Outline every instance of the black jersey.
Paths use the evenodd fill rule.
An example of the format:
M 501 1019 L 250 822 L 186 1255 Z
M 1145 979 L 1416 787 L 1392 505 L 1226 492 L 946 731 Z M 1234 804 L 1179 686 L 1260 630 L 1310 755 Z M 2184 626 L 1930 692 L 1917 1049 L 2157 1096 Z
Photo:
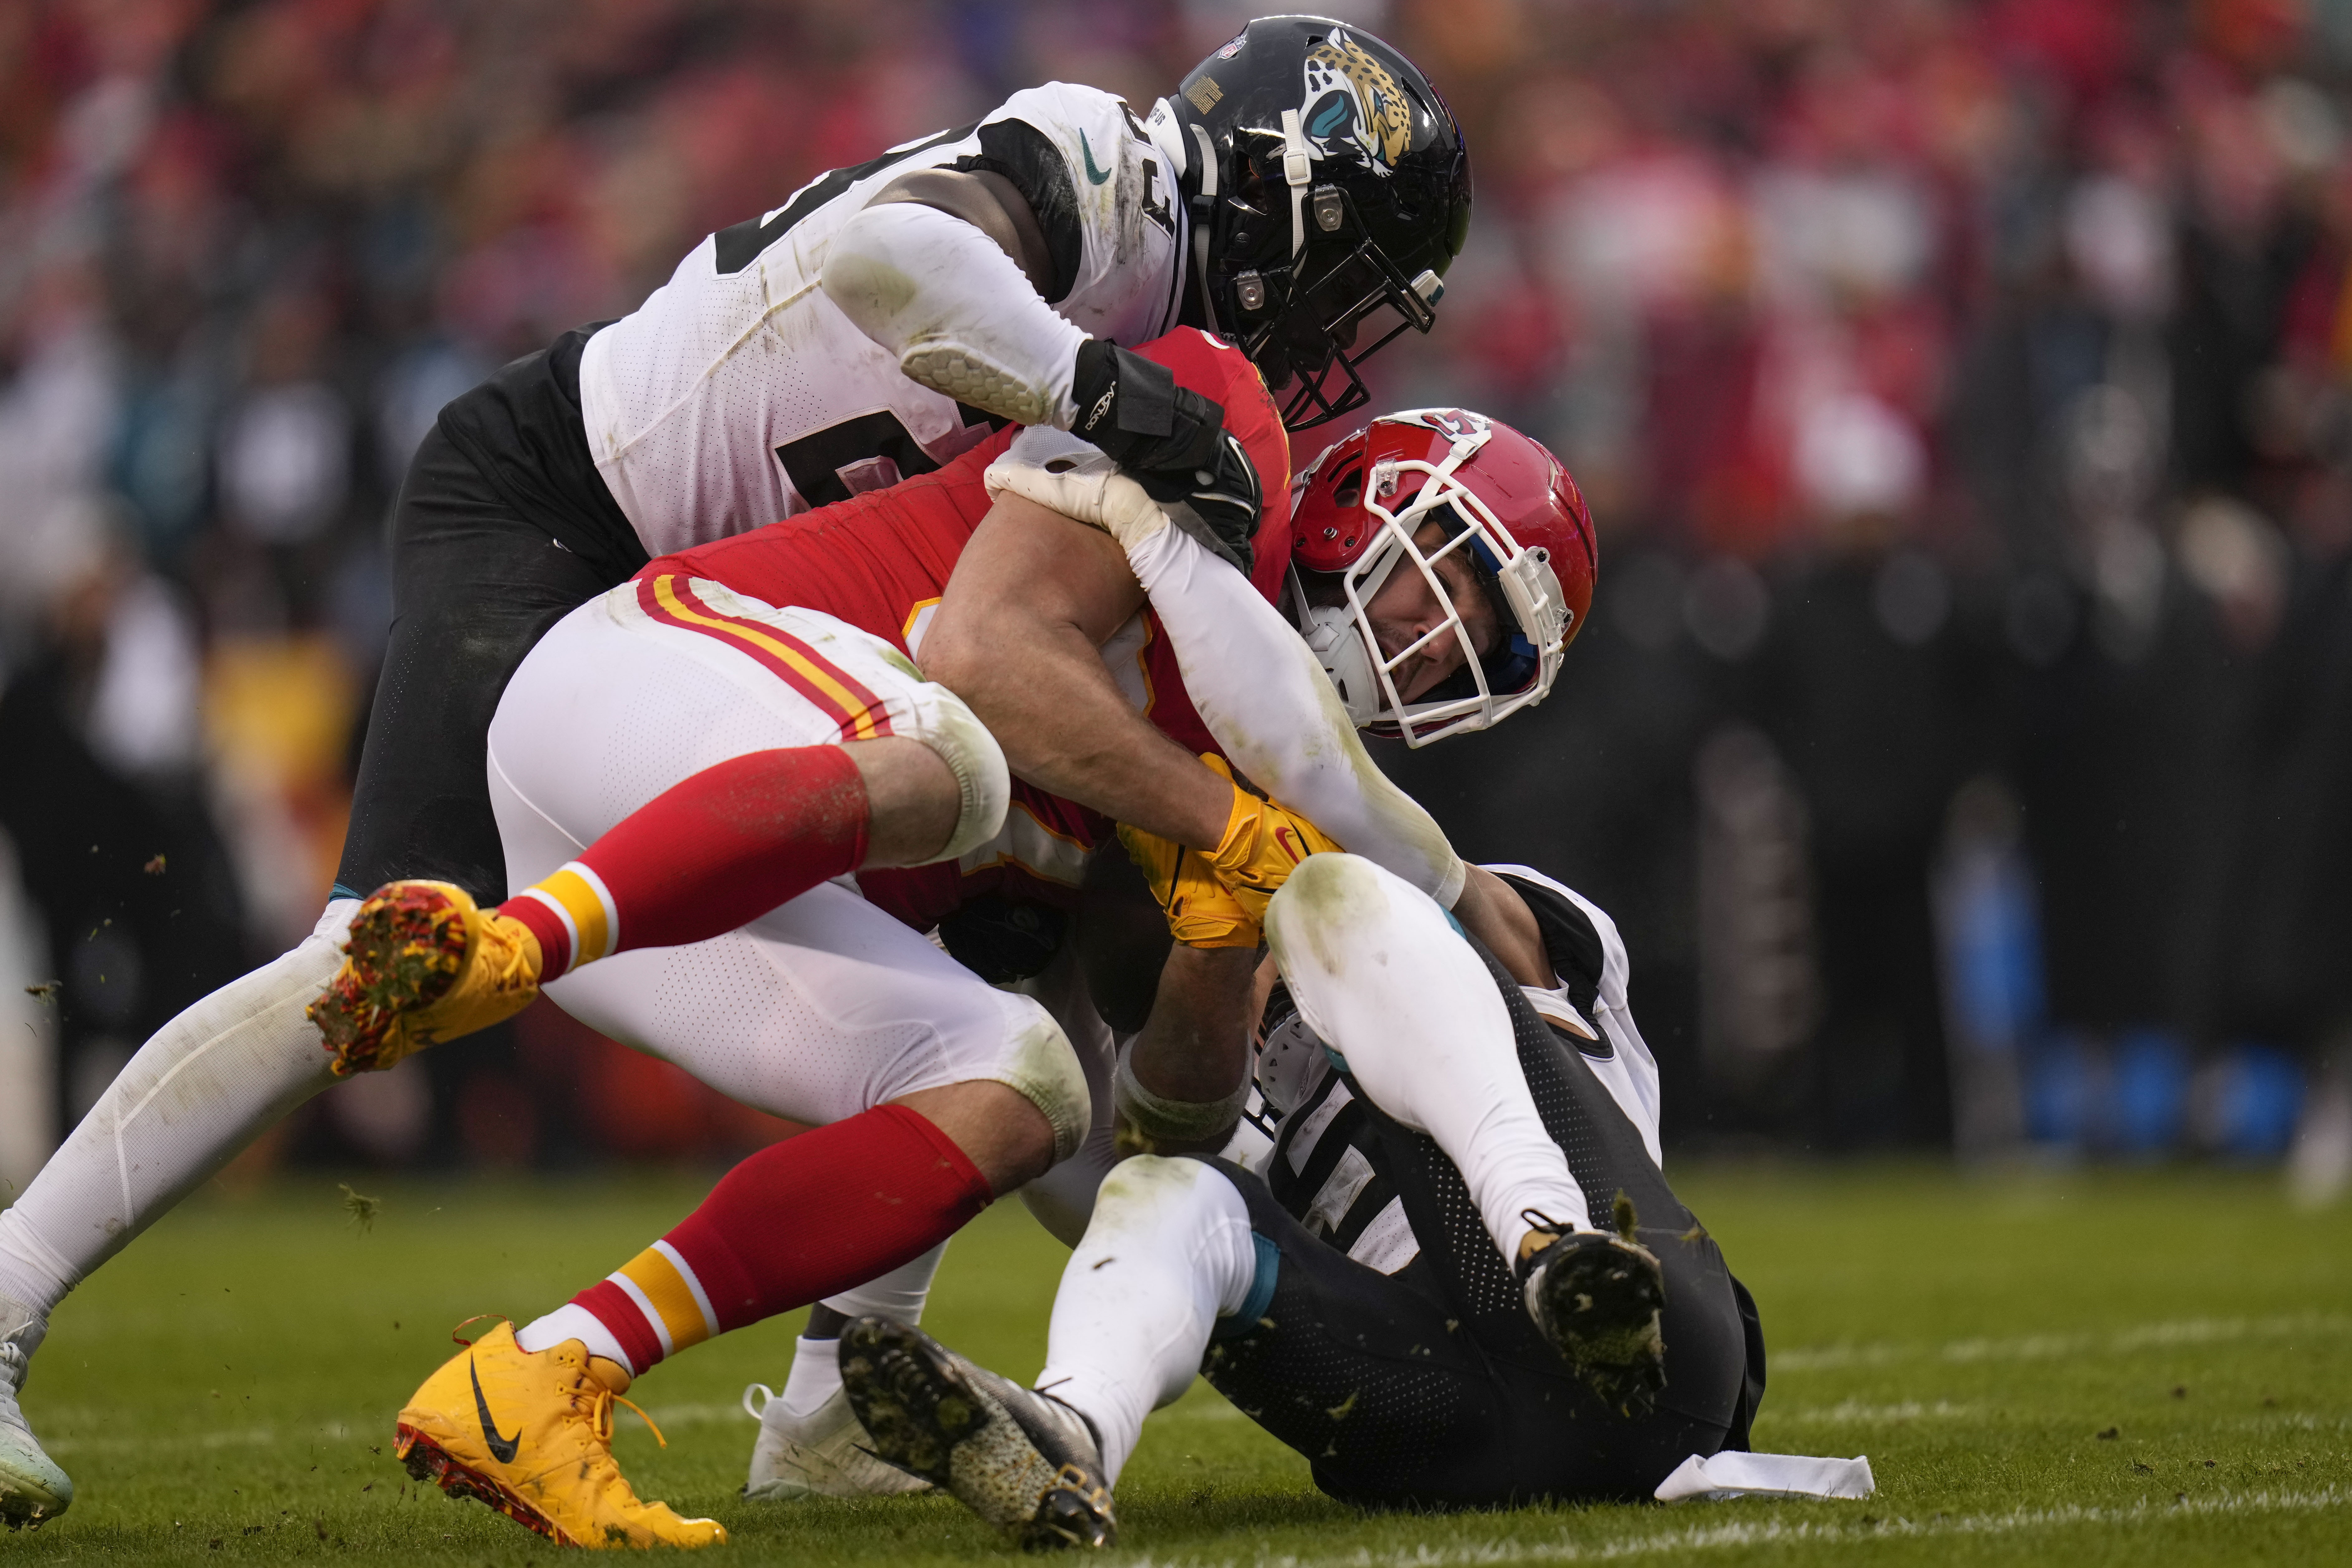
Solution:
M 1307 1228 L 1357 1261 L 1383 1273 L 1395 1273 L 1421 1250 L 1392 1180 L 1377 1169 L 1367 1110 L 1319 1046 L 1287 1023 L 1287 994 L 1278 991 L 1270 1004 L 1249 1113 L 1272 1146 L 1242 1162 L 1264 1176 L 1276 1198 Z M 1519 893 L 1536 916 L 1559 986 L 1553 988 L 1517 988 L 1563 1046 L 1580 1055 L 1635 1126 L 1653 1162 L 1657 1162 L 1658 1080 L 1655 1064 L 1632 1018 L 1627 989 L 1630 967 L 1622 939 L 1609 915 L 1566 886 L 1527 867 L 1487 866 Z
M 1339 1065 L 1328 1065 L 1283 1119 L 1262 1176 L 1221 1159 L 1277 1261 L 1263 1308 L 1222 1322 L 1202 1370 L 1210 1382 L 1267 1431 L 1307 1458 L 1322 1490 L 1364 1507 L 1489 1507 L 1542 1498 L 1645 1497 L 1688 1456 L 1744 1448 L 1764 1383 L 1763 1343 L 1754 1307 L 1711 1239 L 1668 1187 L 1654 1152 L 1655 1073 L 1627 1071 L 1649 1053 L 1623 1018 L 1624 956 L 1607 916 L 1548 878 L 1513 867 L 1511 880 L 1538 913 L 1561 990 L 1530 993 L 1479 949 L 1512 1018 L 1519 1061 L 1538 1111 L 1589 1201 L 1591 1223 L 1606 1228 L 1621 1190 L 1636 1205 L 1642 1239 L 1666 1271 L 1666 1385 L 1654 1413 L 1628 1421 L 1604 1406 L 1573 1377 L 1528 1318 L 1512 1270 L 1489 1236 L 1462 1176 L 1430 1138 L 1384 1114 Z M 1538 1011 L 1538 998 L 1580 1001 L 1594 1040 Z

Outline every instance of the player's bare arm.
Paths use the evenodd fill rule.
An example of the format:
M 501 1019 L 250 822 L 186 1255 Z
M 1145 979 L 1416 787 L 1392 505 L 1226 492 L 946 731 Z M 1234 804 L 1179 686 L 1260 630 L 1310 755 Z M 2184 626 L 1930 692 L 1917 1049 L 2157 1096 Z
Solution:
M 1125 855 L 1107 852 L 1090 867 L 1077 931 L 1080 956 L 1096 1005 L 1113 1030 L 1135 1034 L 1118 1080 L 1120 1145 L 1128 1153 L 1214 1153 L 1231 1139 L 1246 1087 L 1251 1037 L 1275 975 L 1257 945 L 1208 949 L 1175 943 L 1145 878 Z
M 1014 774 L 1051 791 L 1178 842 L 1203 849 L 1215 847 L 1226 831 L 1233 789 L 1138 714 L 1098 657 L 1098 647 L 1143 606 L 1143 593 L 1119 546 L 1108 536 L 1016 496 L 1000 498 L 962 551 L 919 652 L 925 674 L 961 697 L 996 737 Z
M 1469 864 L 1463 891 L 1452 912 L 1467 932 L 1486 946 L 1519 984 L 1549 988 L 1558 983 L 1544 948 L 1538 923 L 1524 901 L 1507 883 L 1478 866 Z
M 1235 948 L 1202 949 L 1179 945 L 1166 956 L 1151 1016 L 1131 1047 L 1120 1080 L 1119 1103 L 1131 1113 L 1121 1120 L 1121 1148 L 1129 1152 L 1214 1154 L 1231 1140 L 1247 1083 L 1256 950 Z M 1148 1135 L 1137 1135 L 1146 1119 L 1130 1112 L 1145 1097 L 1160 1114 L 1151 1118 Z

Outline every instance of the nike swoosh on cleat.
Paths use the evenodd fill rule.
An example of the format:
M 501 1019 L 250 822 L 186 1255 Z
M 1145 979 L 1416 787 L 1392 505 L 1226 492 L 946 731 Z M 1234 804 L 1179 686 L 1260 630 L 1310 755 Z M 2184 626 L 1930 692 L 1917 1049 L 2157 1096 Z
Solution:
M 494 1423 L 479 1384 L 478 1372 L 469 1358 L 469 1375 L 477 1404 L 478 1418 L 488 1448 L 493 1457 L 501 1464 L 512 1463 L 519 1447 L 521 1433 L 510 1438 L 500 1437 Z
M 1080 134 L 1083 157 L 1087 174 L 1091 183 L 1097 185 L 1104 183 L 1109 178 L 1109 172 L 1097 169 L 1095 165 L 1085 132 L 1081 131 Z

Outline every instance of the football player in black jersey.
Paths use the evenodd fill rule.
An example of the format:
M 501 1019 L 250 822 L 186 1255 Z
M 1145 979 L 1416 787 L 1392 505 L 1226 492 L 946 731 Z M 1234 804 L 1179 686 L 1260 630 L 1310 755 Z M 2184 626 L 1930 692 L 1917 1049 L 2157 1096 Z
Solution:
M 1150 1409 L 1179 1397 L 1197 1370 L 1247 1416 L 1309 1459 L 1323 1491 L 1361 1506 L 1444 1508 L 1647 1495 L 1687 1458 L 1744 1448 L 1764 1384 L 1763 1343 L 1753 1303 L 1659 1168 L 1657 1071 L 1627 1008 L 1627 956 L 1607 915 L 1558 883 L 1523 867 L 1496 866 L 1540 932 L 1546 975 L 1516 974 L 1458 931 L 1435 902 L 1357 856 L 1321 853 L 1303 862 L 1268 905 L 1263 928 L 1282 979 L 1264 998 L 1252 1115 L 1272 1138 L 1181 1124 L 1122 1075 L 1123 1109 L 1163 1127 L 1162 1147 L 1231 1139 L 1223 1155 L 1139 1155 L 1107 1178 L 1055 1304 L 1047 1364 L 1032 1392 L 990 1374 L 902 1323 L 864 1317 L 843 1336 L 843 1379 L 878 1454 L 957 1495 L 1021 1543 L 1103 1545 L 1115 1534 L 1110 1491 Z M 1199 1030 L 1192 998 L 1170 1009 L 1164 990 L 1151 1027 Z M 1112 955 L 1130 973 L 1154 967 Z
M 1405 326 L 1424 331 L 1469 219 L 1470 179 L 1459 129 L 1427 78 L 1385 43 L 1336 21 L 1282 16 L 1251 23 L 1140 120 L 1111 94 L 1060 83 L 1022 91 L 984 119 L 822 176 L 768 212 L 706 239 L 635 313 L 569 333 L 448 404 L 412 460 L 391 522 L 394 620 L 332 899 L 310 938 L 200 1002 L 150 1040 L 0 1222 L 0 1521 L 37 1522 L 65 1511 L 73 1489 L 26 1426 L 16 1396 L 56 1301 L 270 1125 L 331 1082 L 304 1010 L 333 974 L 358 894 L 400 878 L 436 877 L 493 902 L 508 891 L 484 775 L 486 729 L 509 674 L 549 626 L 661 555 L 937 466 L 1006 419 L 1068 428 L 1108 453 L 1218 552 L 1245 568 L 1252 482 L 1218 409 L 1125 349 L 1189 322 L 1242 342 L 1299 429 L 1363 402 L 1359 362 Z

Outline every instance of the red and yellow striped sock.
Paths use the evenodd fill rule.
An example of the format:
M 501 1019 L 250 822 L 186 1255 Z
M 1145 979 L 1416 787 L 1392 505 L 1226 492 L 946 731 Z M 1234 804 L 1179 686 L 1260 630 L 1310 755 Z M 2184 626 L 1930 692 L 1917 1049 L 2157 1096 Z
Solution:
M 791 1138 L 749 1157 L 721 1180 L 703 1204 L 667 1235 L 542 1322 L 552 1331 L 526 1337 L 534 1350 L 562 1337 L 583 1337 L 596 1354 L 610 1354 L 592 1327 L 571 1317 L 575 1309 L 595 1320 L 635 1375 L 702 1340 L 860 1285 L 924 1253 L 961 1228 L 992 1197 L 985 1179 L 952 1141 L 919 1113 L 899 1105 L 884 1105 Z
M 681 945 L 719 936 L 863 863 L 871 809 L 857 766 L 840 747 L 827 745 L 761 751 L 729 759 L 684 779 L 621 821 L 572 861 L 499 907 L 499 913 L 519 920 L 540 940 L 543 956 L 541 984 L 583 964 L 632 948 Z

